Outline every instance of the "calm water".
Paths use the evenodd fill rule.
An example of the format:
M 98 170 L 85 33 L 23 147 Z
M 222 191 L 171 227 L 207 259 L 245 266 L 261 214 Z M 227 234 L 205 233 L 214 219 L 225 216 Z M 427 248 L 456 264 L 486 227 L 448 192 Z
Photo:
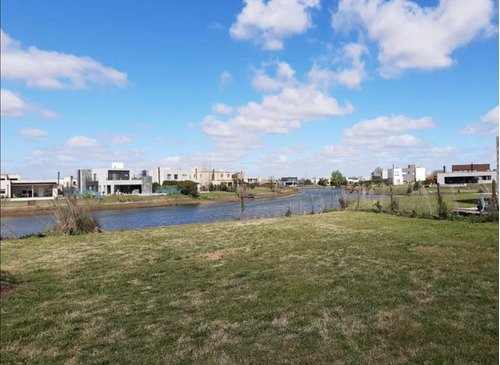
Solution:
M 93 216 L 98 219 L 103 229 L 108 231 L 161 226 L 233 220 L 240 215 L 240 202 L 192 206 L 174 206 L 123 210 L 91 212 Z M 284 216 L 290 207 L 293 215 L 311 212 L 313 203 L 316 212 L 323 208 L 338 207 L 338 198 L 342 196 L 342 191 L 338 189 L 303 189 L 299 194 L 284 197 L 254 200 L 250 199 L 245 202 L 244 218 Z M 54 223 L 51 216 L 44 215 L 42 216 L 16 217 L 6 217 L 1 219 L 1 236 L 11 238 L 44 231 Z M 357 195 L 348 195 L 348 199 L 355 199 Z

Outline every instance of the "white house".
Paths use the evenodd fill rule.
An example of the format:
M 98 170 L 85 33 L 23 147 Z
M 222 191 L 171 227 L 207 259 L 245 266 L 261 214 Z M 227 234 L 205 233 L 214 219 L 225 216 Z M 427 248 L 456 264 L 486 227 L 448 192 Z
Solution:
M 150 176 L 133 177 L 133 170 L 124 168 L 124 163 L 113 163 L 111 168 L 103 168 L 81 169 L 77 171 L 77 187 L 78 191 L 82 192 L 86 190 L 91 190 L 96 191 L 104 195 L 119 194 L 123 193 L 128 194 L 132 193 L 147 194 L 152 193 L 152 182 Z
M 19 174 L 1 174 L 0 179 L 0 195 L 3 197 L 18 199 L 26 198 L 33 199 L 52 199 L 58 196 L 58 185 L 56 180 L 43 180 L 22 179 Z

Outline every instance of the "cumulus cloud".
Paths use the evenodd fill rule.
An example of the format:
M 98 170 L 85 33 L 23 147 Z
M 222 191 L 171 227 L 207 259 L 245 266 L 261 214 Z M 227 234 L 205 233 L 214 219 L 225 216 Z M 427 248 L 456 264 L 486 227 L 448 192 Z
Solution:
M 22 49 L 20 43 L 1 30 L 1 59 L 2 79 L 13 80 L 23 80 L 27 86 L 45 89 L 80 89 L 87 88 L 89 83 L 98 84 L 110 83 L 120 86 L 127 84 L 127 74 L 110 67 L 106 67 L 89 57 L 81 57 L 70 54 L 41 50 L 31 46 L 26 49 Z
M 113 137 L 113 144 L 116 145 L 122 145 L 128 143 L 132 141 L 132 138 L 124 135 L 117 135 Z
M 56 117 L 58 114 L 54 112 L 48 110 L 38 105 L 26 103 L 20 96 L 13 92 L 5 89 L 1 89 L 1 116 L 8 117 L 22 117 L 26 113 L 37 113 L 41 115 L 46 118 Z
M 255 74 L 252 80 L 252 84 L 254 88 L 260 91 L 274 91 L 279 90 L 287 86 L 292 86 L 298 82 L 295 78 L 295 71 L 288 63 L 284 62 L 275 62 L 271 65 L 276 66 L 276 73 L 274 78 L 267 75 L 266 70 L 270 63 L 263 63 L 262 68 L 255 71 Z
M 381 116 L 371 120 L 365 120 L 358 123 L 352 127 L 343 131 L 343 142 L 347 145 L 354 145 L 363 146 L 368 150 L 381 152 L 388 149 L 401 148 L 405 148 L 421 146 L 425 144 L 424 140 L 415 136 L 402 132 L 422 130 L 434 128 L 435 124 L 430 116 L 419 119 L 414 119 L 401 115 L 398 116 Z
M 476 134 L 485 136 L 498 135 L 499 115 L 499 107 L 497 106 L 481 117 L 481 122 L 475 123 L 471 123 L 465 124 L 462 128 L 458 133 L 462 135 L 471 135 Z
M 212 107 L 212 113 L 222 115 L 227 115 L 231 114 L 233 110 L 232 107 L 229 106 L 223 103 L 215 103 Z
M 39 129 L 22 128 L 19 132 L 19 134 L 22 136 L 33 137 L 45 137 L 49 135 L 50 134 L 46 131 Z
M 344 130 L 344 136 L 347 138 L 353 138 L 368 137 L 386 135 L 389 133 L 400 132 L 412 130 L 418 130 L 434 128 L 435 124 L 430 116 L 419 119 L 413 119 L 400 114 L 399 116 L 381 116 L 371 120 L 365 120 L 358 123 L 351 128 Z
M 96 139 L 89 138 L 84 136 L 73 136 L 64 144 L 68 147 L 84 148 L 95 147 L 99 144 L 98 143 Z
M 497 27 L 491 23 L 494 13 L 494 3 L 490 0 L 441 0 L 437 7 L 422 7 L 413 1 L 405 0 L 340 0 L 337 11 L 332 16 L 332 26 L 337 31 L 357 30 L 361 27 L 366 30 L 369 39 L 377 43 L 379 51 L 378 59 L 381 64 L 380 74 L 384 77 L 394 77 L 409 69 L 431 70 L 448 67 L 453 64 L 452 54 L 455 50 L 465 45 L 478 36 L 482 35 L 489 36 L 497 31 Z
M 232 74 L 227 71 L 223 71 L 220 76 L 220 83 L 222 87 L 224 86 L 233 80 Z
M 435 157 L 440 157 L 447 156 L 457 151 L 457 148 L 454 146 L 447 146 L 443 147 L 435 147 L 431 149 L 432 155 Z
M 212 138 L 221 148 L 241 151 L 250 149 L 261 148 L 263 136 L 267 134 L 286 134 L 292 129 L 300 129 L 302 123 L 315 120 L 321 120 L 329 117 L 350 114 L 354 108 L 348 103 L 344 106 L 339 106 L 337 100 L 326 93 L 308 85 L 301 85 L 297 87 L 285 87 L 279 94 L 265 95 L 260 103 L 250 102 L 237 109 L 237 115 L 224 122 L 213 115 L 207 115 L 201 123 L 202 131 Z
M 296 34 L 301 34 L 307 31 L 312 25 L 310 10 L 315 8 L 319 8 L 319 0 L 270 0 L 266 2 L 262 0 L 245 0 L 246 5 L 237 17 L 237 21 L 232 25 L 229 32 L 232 38 L 240 40 L 252 40 L 264 49 L 271 50 L 280 50 L 284 48 L 283 43 L 284 39 Z
M 341 56 L 337 62 L 342 62 L 350 65 L 346 67 L 339 67 L 334 71 L 327 67 L 323 67 L 315 63 L 307 75 L 310 82 L 325 89 L 337 84 L 346 86 L 350 89 L 360 89 L 361 82 L 366 79 L 365 63 L 362 59 L 362 56 L 369 53 L 367 48 L 364 44 L 360 43 L 351 42 L 342 47 Z
M 499 106 L 497 106 L 491 110 L 481 118 L 481 121 L 489 123 L 499 124 Z

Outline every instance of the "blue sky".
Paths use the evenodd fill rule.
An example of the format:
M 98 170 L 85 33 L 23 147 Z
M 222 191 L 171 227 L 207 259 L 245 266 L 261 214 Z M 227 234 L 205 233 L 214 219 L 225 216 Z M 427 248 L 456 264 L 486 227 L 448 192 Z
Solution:
M 6 0 L 1 3 L 2 36 L 1 173 L 17 173 L 30 178 L 52 178 L 73 175 L 77 169 L 109 166 L 112 161 L 120 161 L 137 170 L 161 167 L 185 168 L 199 166 L 245 172 L 247 176 L 278 176 L 320 177 L 339 169 L 345 176 L 367 176 L 376 168 L 416 164 L 430 171 L 446 165 L 468 163 L 490 163 L 496 169 L 495 138 L 498 134 L 499 72 L 498 2 L 483 0 L 412 1 L 406 0 L 346 0 L 334 1 L 316 0 L 139 1 L 47 2 Z

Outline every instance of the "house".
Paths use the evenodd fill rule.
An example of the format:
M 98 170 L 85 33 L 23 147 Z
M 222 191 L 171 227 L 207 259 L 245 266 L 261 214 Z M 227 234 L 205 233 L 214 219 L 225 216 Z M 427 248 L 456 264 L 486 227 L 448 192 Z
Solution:
M 416 167 L 413 163 L 412 165 L 408 165 L 408 168 L 404 168 L 402 169 L 403 175 L 403 179 L 404 183 L 408 183 L 409 184 L 414 183 L 418 181 L 425 181 L 426 179 L 426 171 L 424 167 Z
M 250 184 L 259 184 L 260 180 L 258 177 L 244 177 L 244 182 Z
M 19 174 L 1 174 L 0 179 L 0 195 L 3 197 L 18 199 L 26 198 L 33 199 L 53 199 L 58 196 L 58 185 L 57 180 L 42 180 L 22 179 Z
M 446 168 L 443 166 L 443 172 L 437 172 L 437 183 L 442 185 L 457 184 L 480 183 L 491 183 L 496 178 L 497 172 L 495 171 L 490 171 L 490 164 L 472 164 L 460 165 L 452 165 L 452 172 L 446 172 Z
M 229 188 L 233 186 L 234 183 L 233 178 L 233 174 L 230 172 L 226 170 L 217 170 L 213 169 L 209 174 L 209 185 L 211 184 L 215 187 L 219 187 L 225 184 Z
M 77 190 L 81 193 L 87 190 L 95 191 L 104 195 L 121 194 L 152 194 L 152 180 L 151 176 L 133 177 L 133 170 L 125 168 L 123 163 L 112 163 L 112 168 L 103 168 L 81 169 L 77 171 Z
M 396 185 L 410 184 L 419 181 L 424 181 L 426 178 L 426 171 L 424 167 L 416 167 L 413 163 L 406 168 L 393 167 L 393 168 L 382 171 L 382 179 L 387 179 L 391 184 Z
M 403 179 L 403 169 L 401 168 L 396 168 L 392 168 L 387 170 L 387 178 L 389 182 L 393 185 L 403 185 L 404 180 Z
M 288 187 L 295 187 L 299 186 L 299 182 L 297 177 L 281 177 L 278 181 L 281 186 Z
M 149 174 L 152 178 L 152 182 L 155 183 L 163 184 L 164 181 L 181 181 L 192 180 L 191 174 L 192 174 L 191 170 L 180 169 L 176 169 L 164 167 L 158 167 L 157 169 L 149 170 Z

